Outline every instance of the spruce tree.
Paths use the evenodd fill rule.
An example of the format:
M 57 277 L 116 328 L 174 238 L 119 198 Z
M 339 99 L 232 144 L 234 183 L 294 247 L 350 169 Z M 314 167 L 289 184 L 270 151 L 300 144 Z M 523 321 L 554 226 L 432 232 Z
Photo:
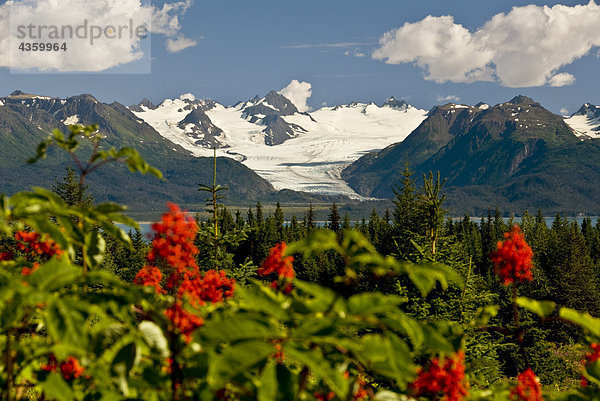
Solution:
M 71 206 L 77 205 L 86 206 L 91 206 L 94 201 L 94 197 L 89 193 L 87 184 L 81 185 L 79 179 L 75 175 L 75 170 L 70 166 L 66 168 L 66 175 L 60 180 L 56 179 L 51 188 L 64 202 Z
M 333 202 L 328 219 L 329 219 L 329 228 L 335 232 L 339 232 L 341 228 L 340 221 L 340 215 L 339 215 L 337 206 L 335 202 Z
M 309 208 L 307 212 L 306 219 L 306 225 L 308 232 L 313 231 L 316 227 L 316 221 L 315 212 L 312 203 L 310 203 Z

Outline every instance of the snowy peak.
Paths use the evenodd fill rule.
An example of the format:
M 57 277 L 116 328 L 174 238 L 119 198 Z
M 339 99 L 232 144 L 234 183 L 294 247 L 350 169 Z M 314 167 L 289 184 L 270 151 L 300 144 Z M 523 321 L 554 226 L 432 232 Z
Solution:
M 271 90 L 265 97 L 256 100 L 250 105 L 245 107 L 243 110 L 245 116 L 266 116 L 273 115 L 280 116 L 293 115 L 299 112 L 295 105 L 287 98 L 279 93 Z
M 407 110 L 410 106 L 406 101 L 402 100 L 399 101 L 392 96 L 381 106 L 383 107 L 387 107 L 403 111 Z
M 201 108 L 196 108 L 187 115 L 184 119 L 179 122 L 178 127 L 189 137 L 196 139 L 195 144 L 205 148 L 219 148 L 228 147 L 224 140 L 223 130 L 213 124 L 211 120 Z
M 600 138 L 600 107 L 589 103 L 586 103 L 576 112 L 572 114 L 569 118 L 565 118 L 565 122 L 573 129 L 578 137 L 583 140 L 593 138 Z
M 573 113 L 571 117 L 576 115 L 580 115 L 585 116 L 592 118 L 600 118 L 600 106 L 597 106 L 589 103 L 585 103 L 577 112 Z
M 143 107 L 147 108 L 145 109 L 153 110 L 157 108 L 158 107 L 151 102 L 151 101 L 146 98 L 143 99 L 143 100 L 136 105 L 132 105 L 128 108 L 132 111 L 141 112 L 144 110 Z
M 508 103 L 518 105 L 523 105 L 521 104 L 530 105 L 536 105 L 540 104 L 536 102 L 532 99 L 526 96 L 522 95 L 518 95 L 513 98 L 506 103 Z

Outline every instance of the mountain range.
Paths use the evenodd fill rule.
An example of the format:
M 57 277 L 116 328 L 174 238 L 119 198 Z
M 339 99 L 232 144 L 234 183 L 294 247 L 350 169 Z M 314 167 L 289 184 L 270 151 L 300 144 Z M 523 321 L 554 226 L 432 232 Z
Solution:
M 199 204 L 203 198 L 197 191 L 198 184 L 212 181 L 212 149 L 217 148 L 219 182 L 230 187 L 230 198 L 242 200 L 321 201 L 358 199 L 390 198 L 407 161 L 418 177 L 423 173 L 439 170 L 446 179 L 447 205 L 455 213 L 479 213 L 494 206 L 513 211 L 541 209 L 547 212 L 560 211 L 598 213 L 595 200 L 600 188 L 600 107 L 587 103 L 569 118 L 553 114 L 528 97 L 518 96 L 507 102 L 492 106 L 482 103 L 472 106 L 451 103 L 434 107 L 428 113 L 392 97 L 382 104 L 354 102 L 302 113 L 289 99 L 276 91 L 228 106 L 188 94 L 175 99 L 167 99 L 156 105 L 146 99 L 136 105 L 127 107 L 116 102 L 109 104 L 100 102 L 91 95 L 81 95 L 62 99 L 16 92 L 0 99 L 0 191 L 10 193 L 35 185 L 45 185 L 64 174 L 68 159 L 55 152 L 39 166 L 28 166 L 23 163 L 33 152 L 36 144 L 55 127 L 65 131 L 69 123 L 99 124 L 107 146 L 133 146 L 151 163 L 164 171 L 167 180 L 162 182 L 150 177 L 133 176 L 120 167 L 112 166 L 89 181 L 99 200 L 114 200 L 140 209 L 159 207 L 165 200 Z
M 202 204 L 205 196 L 197 191 L 198 185 L 212 183 L 213 159 L 206 157 L 196 157 L 188 151 L 159 134 L 155 129 L 138 118 L 126 107 L 118 103 L 104 104 L 88 94 L 63 99 L 27 94 L 17 90 L 9 96 L 0 98 L 0 181 L 0 192 L 10 194 L 37 185 L 47 186 L 65 175 L 65 167 L 73 164 L 65 154 L 52 149 L 47 159 L 35 165 L 28 165 L 25 161 L 33 155 L 37 144 L 56 128 L 66 133 L 68 124 L 99 124 L 101 133 L 106 137 L 102 142 L 104 147 L 120 147 L 127 146 L 136 148 L 145 159 L 164 173 L 164 182 L 149 176 L 132 175 L 123 165 L 106 165 L 101 172 L 91 175 L 88 180 L 92 191 L 98 201 L 114 201 L 126 204 L 135 210 L 161 209 L 168 200 L 184 204 Z M 249 168 L 230 158 L 219 157 L 217 163 L 217 172 L 219 183 L 228 187 L 230 200 L 281 199 L 285 200 L 322 201 L 328 197 L 308 196 L 290 191 L 279 191 Z M 80 153 L 89 154 L 89 147 L 83 146 Z
M 516 211 L 541 209 L 547 213 L 564 212 L 599 213 L 597 200 L 600 196 L 600 144 L 597 113 L 600 108 L 587 104 L 568 118 L 553 114 L 528 97 L 518 96 L 509 101 L 493 106 L 482 104 L 474 106 L 451 104 L 434 107 L 423 122 L 403 141 L 362 157 L 344 170 L 341 176 L 362 196 L 391 197 L 394 183 L 398 183 L 407 162 L 418 177 L 431 171 L 440 171 L 446 179 L 447 205 L 455 211 L 481 214 L 494 205 L 506 210 Z

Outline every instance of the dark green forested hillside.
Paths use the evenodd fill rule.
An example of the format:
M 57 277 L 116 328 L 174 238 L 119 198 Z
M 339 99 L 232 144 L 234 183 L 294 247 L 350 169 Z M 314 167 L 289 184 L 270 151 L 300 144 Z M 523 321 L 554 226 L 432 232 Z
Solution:
M 404 141 L 376 153 L 364 156 L 345 170 L 343 176 L 355 190 L 364 195 L 391 198 L 393 186 L 399 179 L 406 162 L 420 175 L 429 171 L 438 171 L 447 178 L 448 204 L 457 213 L 468 211 L 477 214 L 491 206 L 498 206 L 509 210 L 540 209 L 547 213 L 562 212 L 576 212 L 599 213 L 596 201 L 600 195 L 600 140 L 592 139 L 581 141 L 565 123 L 561 117 L 553 114 L 529 98 L 518 96 L 508 102 L 487 108 L 458 106 L 451 104 L 434 108 L 424 122 Z

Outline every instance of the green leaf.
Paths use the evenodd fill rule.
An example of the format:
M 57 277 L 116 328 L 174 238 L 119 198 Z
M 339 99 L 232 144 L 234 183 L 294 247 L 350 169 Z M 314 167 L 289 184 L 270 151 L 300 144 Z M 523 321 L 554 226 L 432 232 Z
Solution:
M 138 364 L 140 356 L 139 349 L 134 342 L 131 342 L 126 344 L 118 351 L 113 360 L 111 366 L 114 372 L 117 373 L 119 386 L 124 395 L 128 396 L 129 390 L 129 385 L 128 380 L 131 372 Z
M 278 325 L 269 318 L 247 314 L 240 314 L 230 317 L 226 317 L 219 320 L 208 320 L 200 332 L 203 338 L 209 341 L 216 342 L 231 342 L 250 339 L 272 339 L 280 337 L 282 333 Z
M 419 350 L 423 346 L 425 339 L 423 329 L 420 323 L 403 312 L 399 310 L 394 310 L 382 317 L 381 320 L 384 324 L 394 331 L 407 337 L 413 345 L 413 350 Z
M 361 338 L 362 349 L 359 354 L 362 364 L 374 372 L 388 377 L 394 379 L 400 383 L 404 383 L 409 380 L 414 370 L 410 351 L 405 343 L 397 337 L 391 335 L 373 334 L 368 334 Z
M 287 401 L 296 399 L 297 392 L 298 382 L 296 375 L 291 372 L 286 365 L 282 364 L 277 364 L 276 368 L 277 382 L 278 389 L 277 390 L 277 396 L 276 401 Z
M 100 233 L 96 231 L 89 231 L 85 236 L 85 252 L 87 260 L 89 263 L 91 268 L 94 269 L 100 265 L 104 259 L 106 248 L 106 243 L 104 239 Z
M 59 401 L 70 401 L 75 399 L 74 395 L 72 390 L 66 381 L 61 376 L 56 373 L 49 373 L 45 381 L 39 383 L 39 385 L 47 397 Z
M 352 314 L 360 315 L 364 314 L 371 315 L 382 312 L 383 313 L 395 308 L 404 303 L 404 298 L 392 295 L 387 295 L 380 293 L 362 293 L 348 298 L 348 312 Z
M 559 317 L 565 320 L 569 321 L 578 325 L 589 331 L 589 332 L 595 336 L 600 337 L 600 319 L 592 316 L 588 313 L 584 313 L 568 308 L 562 307 L 559 312 Z
M 162 330 L 156 323 L 148 321 L 144 321 L 139 324 L 138 327 L 144 338 L 144 339 L 151 349 L 159 352 L 163 358 L 169 357 L 169 349 L 167 340 Z
M 258 386 L 257 397 L 258 401 L 272 401 L 276 399 L 277 394 L 278 390 L 277 375 L 276 365 L 271 362 L 266 365 L 260 377 L 260 385 Z
M 319 349 L 311 350 L 300 349 L 290 345 L 284 348 L 284 354 L 293 360 L 309 368 L 311 373 L 315 378 L 323 380 L 338 397 L 342 399 L 346 399 L 349 389 L 347 380 L 343 377 L 343 373 L 335 368 Z
M 78 268 L 73 266 L 66 257 L 59 258 L 55 257 L 43 264 L 26 279 L 31 286 L 41 291 L 56 291 L 73 284 L 78 280 L 81 275 L 81 270 Z
M 210 386 L 217 389 L 220 388 L 231 379 L 241 373 L 249 373 L 251 368 L 262 363 L 266 362 L 268 357 L 277 352 L 274 345 L 257 340 L 249 340 L 237 344 L 224 349 L 223 353 L 214 355 L 210 365 L 207 380 Z
M 419 290 L 424 298 L 426 296 L 435 288 L 436 283 L 440 283 L 443 289 L 448 289 L 449 283 L 453 283 L 460 288 L 463 288 L 463 283 L 459 275 L 448 267 L 439 263 L 430 263 L 428 264 L 424 264 L 414 265 L 410 267 L 406 267 L 408 275 L 411 280 Z
M 292 243 L 287 246 L 286 253 L 288 256 L 297 253 L 302 253 L 304 257 L 309 258 L 323 253 L 330 250 L 342 251 L 337 241 L 337 235 L 334 231 L 321 229 L 323 230 L 317 230 L 301 240 Z
M 331 310 L 334 305 L 334 303 L 338 297 L 335 292 L 328 288 L 316 284 L 298 280 L 294 280 L 294 284 L 299 292 L 297 296 L 310 311 L 317 312 L 325 312 Z
M 469 326 L 479 328 L 484 327 L 489 324 L 490 319 L 494 317 L 498 314 L 500 307 L 497 305 L 488 305 L 477 309 L 475 317 L 469 322 Z
M 246 287 L 240 286 L 236 288 L 236 293 L 240 298 L 240 307 L 252 311 L 261 312 L 269 316 L 271 316 L 282 322 L 285 322 L 290 320 L 289 312 L 267 292 L 269 290 L 264 288 L 261 284 Z
M 556 307 L 555 303 L 551 301 L 539 301 L 532 299 L 524 297 L 517 297 L 517 304 L 523 308 L 543 318 L 550 316 Z
M 65 300 L 60 298 L 53 298 L 48 304 L 44 310 L 45 319 L 44 320 L 49 334 L 55 341 L 82 347 L 87 346 L 87 335 L 85 331 L 86 320 L 88 315 L 85 311 L 80 310 L 81 302 Z

